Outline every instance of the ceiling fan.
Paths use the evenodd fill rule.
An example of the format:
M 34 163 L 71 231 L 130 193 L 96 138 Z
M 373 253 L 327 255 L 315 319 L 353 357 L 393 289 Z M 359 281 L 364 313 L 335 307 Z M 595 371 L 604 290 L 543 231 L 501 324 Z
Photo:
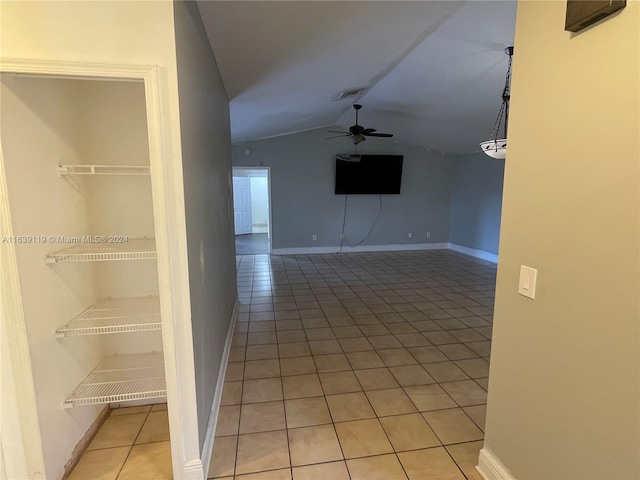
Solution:
M 384 133 L 378 133 L 375 129 L 362 127 L 358 123 L 358 112 L 363 106 L 355 103 L 353 106 L 356 112 L 356 118 L 355 125 L 351 126 L 348 132 L 336 131 L 328 131 L 331 133 L 339 133 L 340 135 L 329 137 L 327 139 L 342 137 L 351 137 L 352 141 L 356 145 L 365 140 L 367 136 L 372 137 L 392 137 L 392 134 Z

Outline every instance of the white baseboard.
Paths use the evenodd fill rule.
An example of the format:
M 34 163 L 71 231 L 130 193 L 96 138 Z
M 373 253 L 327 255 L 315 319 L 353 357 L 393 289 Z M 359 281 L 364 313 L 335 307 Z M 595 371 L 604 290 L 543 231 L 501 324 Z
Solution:
M 301 247 L 297 248 L 277 248 L 272 250 L 271 255 L 282 255 L 305 254 L 321 254 L 336 253 L 339 251 L 339 247 Z
M 276 255 L 294 255 L 317 254 L 364 252 L 400 251 L 419 250 L 448 249 L 494 263 L 498 262 L 498 256 L 488 252 L 452 243 L 420 243 L 418 244 L 369 245 L 363 245 L 355 247 L 343 246 L 309 247 L 277 248 L 272 250 L 271 254 Z
M 201 459 L 196 459 L 196 460 L 185 462 L 183 466 L 183 475 L 182 480 L 201 480 L 206 478 L 206 470 L 203 466 Z
M 276 255 L 307 254 L 345 253 L 360 252 L 402 251 L 415 250 L 448 249 L 449 243 L 421 243 L 419 244 L 404 244 L 382 245 L 363 245 L 355 247 L 343 246 L 342 248 L 339 246 L 317 247 L 283 248 L 274 249 L 271 254 Z
M 495 263 L 499 262 L 498 261 L 498 256 L 494 254 L 485 251 L 474 249 L 456 244 L 450 242 L 449 248 L 454 251 L 468 255 Z
M 485 447 L 480 450 L 478 465 L 476 469 L 485 480 L 516 480 L 509 470 L 489 448 Z
M 239 305 L 238 299 L 236 298 L 231 320 L 228 330 L 220 366 L 213 400 L 202 450 L 201 455 L 201 459 L 204 472 L 206 478 L 211 459 L 215 434 L 217 425 L 218 415 L 221 403 L 222 394 L 228 361 L 232 344 L 233 335 L 238 315 Z

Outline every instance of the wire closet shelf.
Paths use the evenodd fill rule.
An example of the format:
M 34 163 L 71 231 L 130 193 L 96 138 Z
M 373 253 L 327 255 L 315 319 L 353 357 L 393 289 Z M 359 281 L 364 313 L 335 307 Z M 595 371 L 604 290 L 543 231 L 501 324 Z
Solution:
M 115 165 L 59 165 L 57 168 L 57 172 L 59 176 L 72 175 L 150 175 L 150 166 L 137 166 Z
M 72 319 L 63 327 L 59 328 L 56 332 L 56 337 L 64 337 L 146 331 L 161 330 L 161 322 L 159 297 L 154 296 L 146 297 L 110 298 L 102 300 L 91 306 Z
M 156 259 L 155 239 L 131 239 L 126 242 L 120 243 L 78 243 L 71 247 L 55 252 L 44 255 L 44 262 L 48 264 L 54 263 L 67 262 L 103 261 L 126 260 L 137 260 Z
M 65 408 L 87 405 L 119 402 L 146 399 L 162 398 L 166 396 L 166 383 L 162 352 L 152 352 L 154 353 L 115 355 L 105 358 L 66 399 L 64 403 Z

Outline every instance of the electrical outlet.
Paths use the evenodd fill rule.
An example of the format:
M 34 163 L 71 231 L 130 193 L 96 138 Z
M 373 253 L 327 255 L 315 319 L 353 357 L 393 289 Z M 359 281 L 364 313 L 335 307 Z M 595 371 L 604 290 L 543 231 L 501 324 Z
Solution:
M 312 237 L 312 238 L 315 242 L 317 239 L 317 235 L 314 234 Z
M 428 233 L 426 235 L 428 239 L 430 236 L 430 232 L 426 232 Z
M 408 233 L 408 238 L 412 238 L 412 233 L 410 233 L 412 232 Z

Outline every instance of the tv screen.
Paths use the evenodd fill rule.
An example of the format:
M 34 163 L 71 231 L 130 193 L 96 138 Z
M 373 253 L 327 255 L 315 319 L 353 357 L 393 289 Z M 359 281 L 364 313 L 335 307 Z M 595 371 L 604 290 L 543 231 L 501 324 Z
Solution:
M 403 159 L 403 155 L 337 155 L 336 160 L 335 187 L 335 194 L 400 194 Z

